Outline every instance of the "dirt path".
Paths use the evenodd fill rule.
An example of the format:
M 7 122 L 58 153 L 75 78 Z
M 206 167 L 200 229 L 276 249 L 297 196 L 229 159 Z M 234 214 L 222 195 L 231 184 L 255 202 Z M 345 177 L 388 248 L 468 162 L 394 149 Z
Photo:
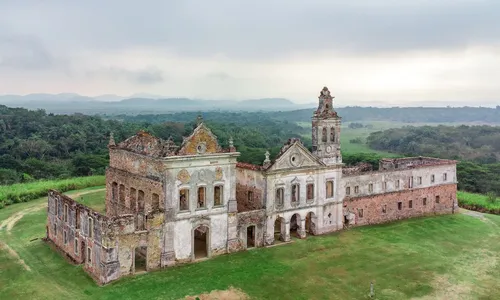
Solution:
M 20 265 L 22 265 L 25 270 L 30 271 L 31 271 L 30 267 L 24 262 L 17 253 L 16 251 L 15 251 L 6 244 L 1 241 L 0 242 L 0 249 L 4 249 L 13 257 L 17 260 Z

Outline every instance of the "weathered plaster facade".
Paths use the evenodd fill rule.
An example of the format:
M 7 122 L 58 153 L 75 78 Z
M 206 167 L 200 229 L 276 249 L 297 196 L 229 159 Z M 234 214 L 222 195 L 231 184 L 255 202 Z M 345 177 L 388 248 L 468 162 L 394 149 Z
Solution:
M 453 213 L 457 207 L 456 198 L 456 161 L 424 158 L 382 159 L 378 171 L 372 171 L 370 165 L 362 164 L 355 167 L 344 167 L 340 151 L 340 119 L 333 107 L 333 98 L 325 87 L 319 97 L 319 105 L 312 118 L 313 152 L 309 151 L 298 139 L 290 139 L 273 161 L 267 152 L 262 166 L 237 162 L 238 153 L 230 140 L 228 149 L 221 149 L 217 139 L 201 120 L 191 135 L 179 147 L 171 140 L 161 140 L 143 131 L 117 145 L 111 137 L 109 145 L 110 163 L 106 173 L 106 215 L 101 214 L 55 191 L 49 192 L 48 203 L 47 238 L 76 263 L 85 265 L 84 269 L 99 283 L 104 284 L 130 274 L 164 268 L 222 254 L 289 241 L 293 237 L 304 238 L 308 235 L 326 234 L 351 226 L 372 224 L 430 214 Z

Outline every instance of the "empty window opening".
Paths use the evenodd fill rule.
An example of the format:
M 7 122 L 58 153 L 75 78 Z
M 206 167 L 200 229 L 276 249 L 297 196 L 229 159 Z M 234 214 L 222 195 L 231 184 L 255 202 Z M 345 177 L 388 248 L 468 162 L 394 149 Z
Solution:
M 412 208 L 413 206 L 413 204 L 412 200 L 409 200 L 409 208 Z
M 327 142 L 327 128 L 323 128 L 322 131 L 322 142 L 325 143 Z
M 214 206 L 218 206 L 222 205 L 223 193 L 223 187 L 221 186 L 215 186 L 214 189 Z
M 200 208 L 204 208 L 205 206 L 205 196 L 206 188 L 204 186 L 200 186 L 199 188 L 198 186 L 198 198 L 197 207 Z
M 346 187 L 346 195 L 350 195 L 351 191 L 350 187 Z
M 300 238 L 300 234 L 299 233 L 300 229 L 300 225 L 301 219 L 299 215 L 298 214 L 294 214 L 291 218 L 290 223 L 290 236 L 292 236 Z
M 435 175 L 431 175 L 431 183 L 434 183 L 435 181 Z
M 255 247 L 255 226 L 253 225 L 247 227 L 247 248 L 251 248 Z
M 363 209 L 357 209 L 358 211 L 358 215 L 361 219 L 363 216 Z
M 423 206 L 426 206 L 427 198 L 423 198 L 423 202 L 422 200 Z
M 293 184 L 292 186 L 291 201 L 292 203 L 296 203 L 299 202 L 300 188 L 299 184 Z
M 92 250 L 89 246 L 87 249 L 87 261 L 88 263 L 92 263 Z
M 369 192 L 373 192 L 373 185 L 371 182 L 368 187 Z
M 179 192 L 179 210 L 181 211 L 185 211 L 189 210 L 189 190 L 187 189 L 181 189 Z
M 56 199 L 54 203 L 55 212 L 54 212 L 57 217 L 59 215 L 58 210 L 58 205 L 59 201 Z
M 119 208 L 125 207 L 125 201 L 126 197 L 125 186 L 122 184 L 120 184 L 119 189 L 119 203 L 121 207 Z
M 285 222 L 283 218 L 279 217 L 277 217 L 274 223 L 274 241 L 285 241 Z
M 154 210 L 158 210 L 160 208 L 160 204 L 159 195 L 155 193 L 153 193 L 152 196 L 152 209 Z
M 68 214 L 69 208 L 67 204 L 65 204 L 64 207 L 64 217 L 63 215 L 64 222 L 68 222 Z
M 135 220 L 135 227 L 137 231 L 141 231 L 145 230 L 146 226 L 146 224 L 145 215 L 142 213 L 140 213 L 136 215 Z
M 141 272 L 145 272 L 147 269 L 147 248 L 148 247 L 145 246 L 141 247 L 136 247 L 135 250 L 134 257 L 135 269 L 135 273 Z
M 65 231 L 67 230 L 63 231 L 63 241 L 65 245 L 68 243 L 67 235 L 67 231 Z
M 75 239 L 74 242 L 74 252 L 77 256 L 79 254 L 78 239 Z
M 398 210 L 402 210 L 402 202 L 398 202 Z
M 88 236 L 91 238 L 93 238 L 94 234 L 94 219 L 91 217 L 89 217 L 88 220 Z
M 314 198 L 314 184 L 307 184 L 306 188 L 307 200 L 313 200 Z
M 57 238 L 57 227 L 55 222 L 54 221 L 53 228 L 53 232 L 54 238 Z
M 358 194 L 359 192 L 359 186 L 355 186 L 354 190 L 355 194 Z
M 129 207 L 134 213 L 137 209 L 137 190 L 134 188 L 130 188 L 130 196 Z
M 80 228 L 80 210 L 77 208 L 75 211 L 75 228 L 78 229 Z
M 334 194 L 334 182 L 331 180 L 330 180 L 326 182 L 326 197 L 329 198 L 333 198 Z
M 140 190 L 138 192 L 137 205 L 138 203 L 138 212 L 144 212 L 144 201 L 145 195 L 144 191 Z
M 400 180 L 396 180 L 395 182 L 395 186 L 398 190 L 400 187 Z
M 254 196 L 253 191 L 248 191 L 247 194 L 247 198 L 248 202 L 252 202 L 254 198 Z
M 413 177 L 409 177 L 408 186 L 409 188 L 413 188 Z
M 436 196 L 435 197 L 435 202 L 438 203 L 440 202 L 440 196 L 438 195 Z
M 421 185 L 422 183 L 422 178 L 420 175 L 418 178 L 418 184 Z
M 112 202 L 115 203 L 118 201 L 118 184 L 116 182 L 112 182 L 112 190 L 111 188 L 112 196 Z
M 447 173 L 444 173 L 443 176 L 443 181 L 447 181 Z
M 383 183 L 383 190 L 386 191 L 387 189 L 387 183 L 385 180 Z
M 194 231 L 194 253 L 195 259 L 203 258 L 208 256 L 208 246 L 207 239 L 209 231 L 208 227 L 203 225 L 199 225 Z
M 383 205 L 382 208 L 382 213 L 386 213 L 387 211 L 387 205 Z
M 278 188 L 276 191 L 276 204 L 278 207 L 282 207 L 284 203 L 284 188 Z
M 332 127 L 330 129 L 330 140 L 331 142 L 335 142 L 335 129 L 336 128 Z

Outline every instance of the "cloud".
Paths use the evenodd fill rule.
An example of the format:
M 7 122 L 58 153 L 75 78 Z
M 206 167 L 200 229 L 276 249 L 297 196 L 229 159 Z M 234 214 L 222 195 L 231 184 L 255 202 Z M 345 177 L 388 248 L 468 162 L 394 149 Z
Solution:
M 48 51 L 38 39 L 27 36 L 0 36 L 0 69 L 5 68 L 14 69 L 31 70 L 50 69 L 56 65 L 56 61 L 52 55 Z
M 151 85 L 165 81 L 164 80 L 164 76 L 161 70 L 152 67 L 138 70 L 129 70 L 121 68 L 113 67 L 109 67 L 87 72 L 86 76 L 91 79 L 102 78 L 107 78 L 116 81 L 122 81 L 124 80 L 133 83 L 141 85 Z

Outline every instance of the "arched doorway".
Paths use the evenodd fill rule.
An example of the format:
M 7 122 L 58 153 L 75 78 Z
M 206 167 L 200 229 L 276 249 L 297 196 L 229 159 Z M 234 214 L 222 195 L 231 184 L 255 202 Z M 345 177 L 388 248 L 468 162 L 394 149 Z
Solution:
M 285 221 L 284 218 L 280 217 L 277 217 L 274 224 L 274 241 L 285 241 L 286 233 L 285 225 Z
M 301 223 L 301 218 L 299 214 L 295 214 L 291 217 L 290 224 L 290 236 L 300 238 L 300 233 L 299 235 Z
M 305 226 L 306 234 L 316 235 L 316 217 L 314 213 L 313 212 L 309 212 L 306 216 Z
M 194 229 L 193 238 L 194 258 L 197 259 L 208 257 L 208 246 L 209 228 L 204 225 L 200 225 Z

